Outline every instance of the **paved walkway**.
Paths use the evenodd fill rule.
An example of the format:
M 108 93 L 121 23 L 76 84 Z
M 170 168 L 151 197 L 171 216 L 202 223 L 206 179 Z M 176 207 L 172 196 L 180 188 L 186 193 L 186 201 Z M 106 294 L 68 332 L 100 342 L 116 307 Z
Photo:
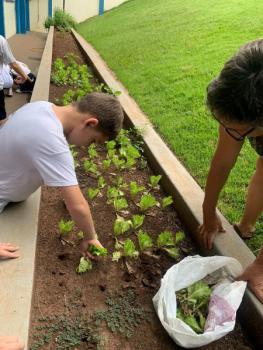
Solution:
M 38 32 L 30 32 L 25 35 L 15 35 L 11 37 L 8 41 L 16 60 L 26 63 L 29 67 L 33 74 L 37 75 L 38 69 L 46 41 L 47 35 L 46 33 Z M 12 113 L 25 103 L 29 102 L 31 95 L 29 94 L 14 93 L 14 97 L 6 97 L 5 101 L 6 105 L 7 114 Z

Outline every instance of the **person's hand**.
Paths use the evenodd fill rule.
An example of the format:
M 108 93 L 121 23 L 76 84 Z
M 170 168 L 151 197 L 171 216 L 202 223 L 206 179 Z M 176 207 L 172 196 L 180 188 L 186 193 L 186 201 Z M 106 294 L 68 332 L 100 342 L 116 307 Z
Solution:
M 24 345 L 21 343 L 17 337 L 7 336 L 0 336 L 0 350 L 22 350 L 24 349 Z
M 223 228 L 221 220 L 217 214 L 215 213 L 214 215 L 210 215 L 209 218 L 204 218 L 204 220 L 203 224 L 198 227 L 198 231 L 201 237 L 202 242 L 205 248 L 210 249 L 212 248 L 212 245 L 215 237 L 217 233 L 220 233 L 225 232 L 224 228 Z
M 12 244 L 8 243 L 0 243 L 0 258 L 17 258 L 19 257 L 19 253 L 17 252 L 19 248 L 16 246 Z
M 96 259 L 89 251 L 90 246 L 94 245 L 95 246 L 101 248 L 103 248 L 102 244 L 100 243 L 98 239 L 86 239 L 84 238 L 81 242 L 80 246 L 81 252 L 84 257 L 87 257 L 91 259 L 96 260 Z
M 18 85 L 22 84 L 26 81 L 25 80 L 23 77 L 19 76 L 15 79 L 14 78 L 14 82 Z
M 257 297 L 260 301 L 262 304 L 263 302 L 263 265 L 258 263 L 256 259 L 254 262 L 247 267 L 244 271 L 236 280 L 241 281 L 241 280 L 249 282 L 248 283 L 248 285 L 250 289 Z

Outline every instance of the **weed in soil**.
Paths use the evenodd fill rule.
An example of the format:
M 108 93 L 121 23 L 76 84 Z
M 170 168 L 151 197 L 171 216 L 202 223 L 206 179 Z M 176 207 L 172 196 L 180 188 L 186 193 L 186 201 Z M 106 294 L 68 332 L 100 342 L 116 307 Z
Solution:
M 129 290 L 124 293 L 126 294 L 109 296 L 105 302 L 108 307 L 104 310 L 100 310 L 95 312 L 93 316 L 96 325 L 99 326 L 103 320 L 105 321 L 110 331 L 114 333 L 118 332 L 127 338 L 131 338 L 133 335 L 136 327 L 140 325 L 143 321 L 147 320 L 148 313 L 142 308 L 136 305 L 136 294 L 131 290 Z

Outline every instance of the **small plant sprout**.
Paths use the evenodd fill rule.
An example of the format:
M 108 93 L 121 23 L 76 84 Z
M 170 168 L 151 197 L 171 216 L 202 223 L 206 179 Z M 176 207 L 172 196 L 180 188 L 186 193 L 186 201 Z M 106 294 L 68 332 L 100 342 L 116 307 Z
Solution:
M 162 204 L 162 208 L 164 208 L 172 204 L 173 202 L 172 196 L 168 196 L 162 199 L 162 201 L 161 206 Z
M 133 242 L 131 239 L 127 239 L 124 243 L 123 248 L 123 255 L 126 257 L 137 258 L 139 256 L 139 252 L 137 251 Z
M 146 211 L 148 209 L 158 205 L 159 204 L 158 202 L 153 195 L 149 194 L 144 194 L 141 198 L 139 205 L 141 210 L 142 211 Z
M 82 240 L 84 237 L 84 233 L 81 231 L 80 230 L 77 234 L 77 238 L 80 240 Z
M 175 236 L 175 244 L 177 244 L 184 240 L 185 238 L 185 233 L 181 231 L 180 231 L 176 233 Z
M 102 161 L 102 166 L 105 170 L 109 168 L 111 163 L 111 159 L 106 159 Z
M 114 251 L 112 255 L 112 259 L 113 263 L 114 261 L 118 262 L 121 257 L 122 256 L 120 251 Z
M 116 142 L 113 140 L 109 141 L 106 142 L 106 147 L 108 151 L 110 150 L 114 150 L 116 146 Z
M 86 159 L 83 164 L 84 170 L 87 172 L 89 172 L 97 177 L 99 174 L 100 176 L 99 170 L 98 172 L 97 166 L 92 160 L 88 160 Z
M 76 271 L 79 275 L 80 274 L 84 273 L 92 269 L 92 263 L 89 259 L 82 257 L 80 258 L 80 262 L 77 268 L 76 267 Z
M 174 236 L 172 232 L 168 231 L 164 231 L 158 235 L 157 241 L 157 245 L 159 248 L 164 247 L 170 246 L 174 246 L 175 242 L 174 240 Z
M 120 158 L 116 155 L 115 154 L 112 158 L 112 162 L 118 170 L 123 168 L 125 164 L 125 160 Z
M 126 232 L 132 227 L 132 223 L 131 220 L 126 220 L 123 218 L 119 216 L 118 216 L 114 223 L 114 234 L 117 236 Z
M 116 150 L 114 149 L 109 149 L 107 153 L 108 160 L 109 159 L 113 160 L 111 159 L 116 156 Z
M 171 258 L 176 259 L 179 257 L 180 257 L 180 252 L 178 248 L 176 247 L 172 247 L 170 248 L 164 248 L 164 249 L 168 254 Z
M 124 188 L 128 186 L 127 185 L 124 181 L 123 178 L 124 177 L 118 176 L 116 180 L 116 188 L 117 186 L 120 190 L 120 188 Z
M 138 234 L 138 239 L 140 248 L 142 251 L 145 250 L 150 249 L 153 245 L 152 239 L 151 238 L 148 234 L 141 230 L 140 230 Z
M 149 182 L 150 187 L 155 188 L 159 188 L 159 184 L 158 186 L 160 179 L 161 181 L 162 176 L 161 175 L 153 176 L 155 175 L 151 176 L 150 177 L 150 184 Z
M 106 182 L 103 176 L 100 176 L 98 180 L 98 186 L 101 190 L 102 189 L 106 186 Z
M 120 211 L 124 209 L 128 208 L 128 204 L 126 199 L 124 198 L 115 198 L 113 202 L 115 210 L 118 211 Z
M 134 198 L 137 194 L 145 189 L 145 187 L 143 186 L 139 186 L 136 181 L 131 181 L 130 184 L 130 193 L 132 198 Z
M 89 187 L 87 190 L 87 195 L 90 200 L 92 200 L 98 195 L 99 191 L 99 189 L 97 188 L 93 188 Z
M 72 230 L 74 226 L 74 221 L 64 221 L 62 218 L 59 222 L 59 230 L 61 235 L 69 234 Z
M 92 159 L 93 159 L 97 157 L 98 155 L 97 150 L 96 152 L 96 147 L 95 143 L 93 143 L 89 145 L 88 150 L 88 154 L 91 160 Z
M 89 250 L 92 255 L 97 256 L 101 256 L 103 257 L 108 255 L 108 252 L 106 248 L 102 247 L 98 247 L 94 245 L 91 245 Z
M 141 227 L 144 221 L 145 215 L 133 215 L 132 218 L 132 224 L 134 229 L 136 229 L 140 227 L 140 225 Z
M 118 188 L 113 186 L 114 187 L 108 187 L 107 191 L 107 195 L 108 201 L 107 200 L 108 205 L 110 203 L 119 197 L 124 195 L 123 191 L 119 190 Z

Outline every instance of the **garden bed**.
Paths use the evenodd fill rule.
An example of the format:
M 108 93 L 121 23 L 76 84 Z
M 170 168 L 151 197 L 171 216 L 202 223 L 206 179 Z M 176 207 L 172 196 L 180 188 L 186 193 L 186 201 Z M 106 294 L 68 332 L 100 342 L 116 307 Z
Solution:
M 169 267 L 187 255 L 195 254 L 196 250 L 188 237 L 178 244 L 179 254 L 175 260 L 159 249 L 154 249 L 153 254 L 141 253 L 137 259 L 121 259 L 117 262 L 113 262 L 111 256 L 116 249 L 113 229 L 116 213 L 112 204 L 107 204 L 106 187 L 93 200 L 89 201 L 97 232 L 102 243 L 111 254 L 93 264 L 93 269 L 86 274 L 78 275 L 75 270 L 79 262 L 79 250 L 77 244 L 77 227 L 73 230 L 72 235 L 61 241 L 59 234 L 58 223 L 61 219 L 70 220 L 69 216 L 64 206 L 59 189 L 43 188 L 40 214 L 35 279 L 35 287 L 32 308 L 32 319 L 30 339 L 31 349 L 95 349 L 99 347 L 109 350 L 116 349 L 173 349 L 178 348 L 163 329 L 152 306 L 152 298 L 158 290 L 161 277 Z M 161 209 L 155 206 L 145 217 L 142 229 L 149 233 L 155 245 L 159 234 L 164 231 L 180 232 L 184 229 L 172 206 Z M 138 166 L 118 173 L 113 165 L 105 171 L 99 166 L 106 183 L 116 183 L 119 174 L 125 184 L 135 180 L 140 186 L 149 187 L 149 178 L 152 174 L 148 167 L 144 168 L 144 163 L 139 162 L 142 169 Z M 82 63 L 86 62 L 70 34 L 55 32 L 53 50 L 53 61 L 58 57 L 63 57 L 70 52 L 77 55 Z M 238 323 L 235 330 L 228 336 L 202 349 L 250 349 L 242 333 Z M 87 187 L 97 187 L 98 178 L 83 169 L 83 161 L 88 157 L 88 149 L 76 149 L 76 160 L 80 165 L 76 168 L 80 186 L 87 198 Z M 138 198 L 132 199 L 126 188 L 122 188 L 130 206 L 118 214 L 127 219 L 140 212 L 137 205 Z M 68 87 L 50 86 L 50 101 L 55 102 L 65 93 Z M 159 203 L 166 196 L 160 189 L 150 190 Z M 117 332 L 111 332 L 104 321 L 98 326 L 99 319 L 105 317 L 110 327 L 115 327 Z M 124 236 L 133 240 L 138 248 L 137 237 L 130 231 Z M 106 152 L 103 147 L 95 148 L 104 160 Z M 97 314 L 98 310 L 107 310 L 107 314 Z M 82 339 L 81 344 L 77 346 L 77 339 Z

